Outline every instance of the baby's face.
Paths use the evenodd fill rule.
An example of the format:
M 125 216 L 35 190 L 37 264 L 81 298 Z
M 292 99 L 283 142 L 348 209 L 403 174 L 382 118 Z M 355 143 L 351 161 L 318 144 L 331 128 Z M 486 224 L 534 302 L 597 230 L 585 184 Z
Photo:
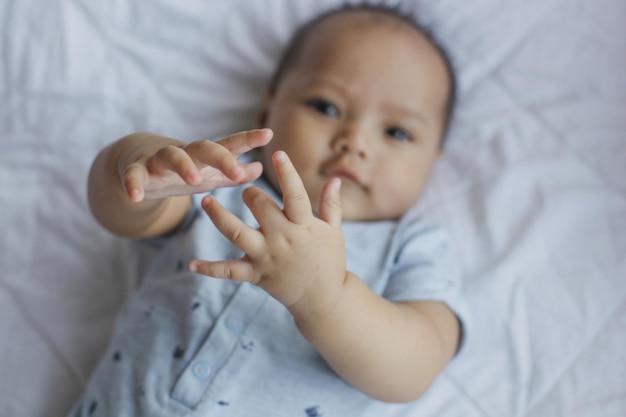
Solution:
M 443 59 L 422 34 L 393 18 L 366 12 L 349 12 L 336 15 L 319 24 L 304 46 L 296 61 L 284 75 L 274 95 L 267 98 L 261 113 L 261 124 L 274 130 L 274 139 L 263 150 L 264 165 L 270 168 L 269 157 L 275 151 L 281 149 L 287 152 L 300 175 L 313 205 L 314 211 L 318 209 L 323 186 L 332 177 L 342 178 L 341 199 L 344 220 L 365 221 L 397 218 L 416 202 L 440 153 L 439 142 L 443 129 L 445 104 L 450 86 Z M 278 182 L 273 171 L 266 168 L 265 175 L 277 190 Z

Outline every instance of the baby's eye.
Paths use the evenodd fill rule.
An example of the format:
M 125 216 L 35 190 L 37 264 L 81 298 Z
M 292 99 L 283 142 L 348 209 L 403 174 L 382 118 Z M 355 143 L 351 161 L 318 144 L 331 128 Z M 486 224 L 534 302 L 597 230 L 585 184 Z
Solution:
M 321 99 L 312 99 L 307 102 L 308 107 L 309 106 L 319 113 L 332 117 L 339 117 L 339 109 L 334 105 L 328 101 Z
M 389 136 L 398 141 L 410 141 L 413 139 L 412 138 L 411 134 L 404 129 L 397 127 L 391 127 L 386 130 L 385 133 Z

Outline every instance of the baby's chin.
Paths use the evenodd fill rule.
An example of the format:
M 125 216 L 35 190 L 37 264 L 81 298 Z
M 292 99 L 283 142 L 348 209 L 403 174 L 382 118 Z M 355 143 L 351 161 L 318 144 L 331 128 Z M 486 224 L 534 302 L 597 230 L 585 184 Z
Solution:
M 394 208 L 384 204 L 377 204 L 371 199 L 371 195 L 363 191 L 363 189 L 350 183 L 343 181 L 341 188 L 341 201 L 342 221 L 361 222 L 368 222 L 388 220 L 397 220 L 402 215 L 395 212 Z M 315 216 L 319 217 L 319 212 L 321 196 L 321 190 L 320 193 L 309 194 L 312 208 Z
M 355 202 L 349 199 L 342 199 L 342 221 L 355 222 L 369 222 L 374 221 L 385 220 L 379 214 L 372 211 L 368 209 L 369 208 L 362 203 Z
M 342 218 L 344 221 L 363 222 L 388 221 L 397 221 L 406 211 L 403 206 L 395 205 L 389 205 L 379 201 L 377 205 L 375 202 L 369 201 L 345 199 L 347 200 L 342 202 Z

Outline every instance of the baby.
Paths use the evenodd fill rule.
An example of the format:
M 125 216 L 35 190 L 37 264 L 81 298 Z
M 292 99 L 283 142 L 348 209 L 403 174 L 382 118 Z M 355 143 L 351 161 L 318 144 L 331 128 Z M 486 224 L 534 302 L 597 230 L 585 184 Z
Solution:
M 103 150 L 94 161 L 89 180 L 89 203 L 96 218 L 104 227 L 119 235 L 143 239 L 160 250 L 138 290 L 122 312 L 107 351 L 71 415 L 90 416 L 382 416 L 391 403 L 412 401 L 424 393 L 458 350 L 460 339 L 458 278 L 446 233 L 419 218 L 410 220 L 402 215 L 416 203 L 439 156 L 454 97 L 454 78 L 447 57 L 418 24 L 392 7 L 361 5 L 332 10 L 311 21 L 296 33 L 269 85 L 258 114 L 258 130 L 237 133 L 216 142 L 205 140 L 190 143 L 145 133 L 126 136 Z

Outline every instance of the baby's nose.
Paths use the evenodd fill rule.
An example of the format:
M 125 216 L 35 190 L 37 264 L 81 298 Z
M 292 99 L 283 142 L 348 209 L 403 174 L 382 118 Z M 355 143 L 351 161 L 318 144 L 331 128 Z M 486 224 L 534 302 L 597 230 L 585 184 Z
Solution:
M 369 153 L 368 149 L 369 147 L 367 137 L 362 129 L 350 128 L 352 129 L 346 129 L 338 135 L 334 143 L 334 150 L 340 153 L 354 153 L 361 157 L 366 157 Z

